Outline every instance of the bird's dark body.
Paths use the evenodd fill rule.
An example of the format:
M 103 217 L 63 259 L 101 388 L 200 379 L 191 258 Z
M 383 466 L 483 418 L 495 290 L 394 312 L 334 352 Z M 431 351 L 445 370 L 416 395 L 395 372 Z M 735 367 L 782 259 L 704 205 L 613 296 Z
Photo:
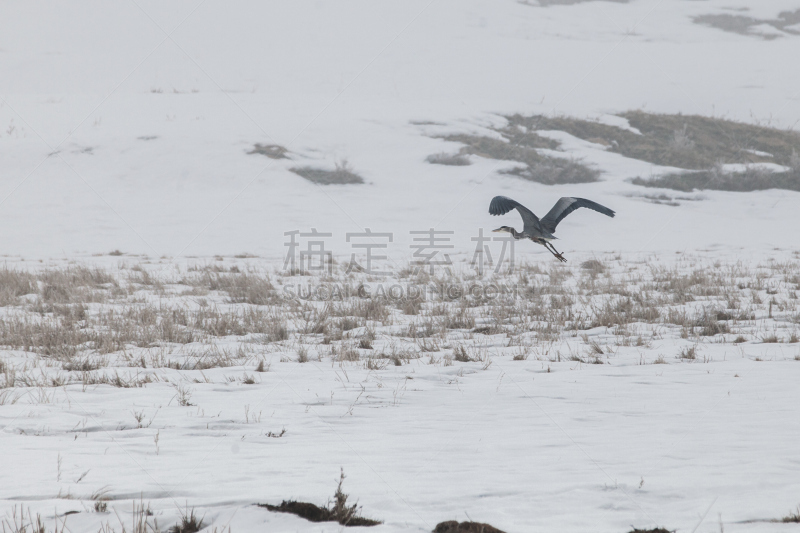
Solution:
M 567 197 L 560 198 L 549 212 L 541 219 L 521 204 L 505 196 L 496 196 L 491 201 L 489 211 L 491 215 L 499 216 L 505 214 L 514 209 L 519 212 L 523 220 L 524 226 L 522 232 L 518 232 L 513 228 L 504 226 L 493 231 L 501 231 L 511 233 L 515 239 L 529 239 L 546 247 L 557 258 L 563 262 L 567 261 L 562 254 L 558 253 L 549 241 L 556 239 L 554 233 L 558 224 L 569 214 L 575 210 L 582 207 L 588 208 L 611 217 L 616 216 L 614 211 L 593 201 L 581 198 Z

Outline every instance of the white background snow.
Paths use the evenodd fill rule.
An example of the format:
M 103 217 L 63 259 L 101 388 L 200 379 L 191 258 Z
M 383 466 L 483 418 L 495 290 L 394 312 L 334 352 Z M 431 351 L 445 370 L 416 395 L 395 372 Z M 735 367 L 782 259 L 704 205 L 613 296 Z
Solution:
M 739 193 L 705 191 L 677 207 L 643 202 L 628 179 L 664 171 L 560 133 L 565 149 L 602 169 L 601 182 L 550 187 L 497 173 L 511 164 L 477 158 L 468 168 L 430 165 L 426 156 L 458 147 L 430 136 L 435 133 L 483 131 L 504 113 L 553 113 L 609 121 L 625 110 L 711 115 L 786 128 L 800 122 L 800 38 L 786 33 L 771 41 L 694 24 L 691 17 L 712 13 L 742 13 L 759 19 L 800 8 L 797 0 L 641 0 L 542 7 L 509 0 L 289 1 L 75 1 L 3 0 L 0 11 L 0 252 L 15 269 L 31 261 L 88 261 L 114 250 L 173 261 L 251 253 L 263 267 L 281 267 L 286 230 L 332 231 L 331 247 L 340 257 L 349 254 L 346 231 L 393 231 L 392 259 L 408 261 L 411 230 L 455 230 L 456 257 L 469 258 L 477 230 L 499 226 L 486 210 L 492 196 L 505 193 L 541 214 L 565 194 L 591 198 L 618 211 L 614 220 L 580 212 L 559 228 L 560 250 L 580 258 L 613 251 L 644 259 L 688 251 L 750 260 L 800 249 L 800 193 L 781 190 Z M 21 502 L 48 517 L 83 504 L 56 497 L 67 492 L 80 499 L 105 486 L 129 511 L 131 498 L 149 500 L 166 528 L 179 516 L 176 504 L 199 508 L 214 525 L 238 531 L 335 531 L 340 526 L 314 524 L 249 505 L 291 498 L 322 503 L 332 494 L 341 465 L 348 476 L 344 488 L 364 505 L 365 515 L 385 520 L 374 532 L 430 531 L 439 520 L 472 518 L 511 531 L 628 531 L 631 525 L 691 530 L 706 516 L 698 531 L 737 531 L 791 531 L 795 526 L 741 521 L 780 517 L 800 502 L 800 397 L 795 344 L 772 363 L 759 366 L 729 346 L 710 349 L 719 359 L 710 365 L 640 365 L 634 356 L 615 365 L 542 374 L 540 362 L 509 368 L 509 360 L 458 378 L 458 367 L 404 366 L 378 377 L 362 368 L 341 369 L 328 363 L 275 364 L 259 386 L 233 393 L 224 383 L 228 368 L 206 372 L 218 385 L 196 386 L 191 409 L 166 409 L 176 390 L 156 384 L 144 389 L 52 390 L 58 401 L 34 408 L 24 402 L 0 408 L 0 515 Z M 287 170 L 299 163 L 331 168 L 345 158 L 368 183 L 360 186 L 316 186 Z M 114 431 L 135 409 L 158 415 L 147 432 Z M 286 145 L 294 159 L 277 161 L 247 153 L 255 143 Z M 69 531 L 97 531 L 94 515 L 80 513 L 67 519 Z M 379 408 L 351 408 L 362 381 Z M 245 403 L 264 415 L 257 431 L 242 426 Z M 553 260 L 533 244 L 517 249 L 521 257 L 535 261 Z M 256 437 L 286 427 L 293 438 Z M 62 478 L 57 481 L 58 454 L 63 457 Z M 152 437 L 161 428 L 158 455 Z

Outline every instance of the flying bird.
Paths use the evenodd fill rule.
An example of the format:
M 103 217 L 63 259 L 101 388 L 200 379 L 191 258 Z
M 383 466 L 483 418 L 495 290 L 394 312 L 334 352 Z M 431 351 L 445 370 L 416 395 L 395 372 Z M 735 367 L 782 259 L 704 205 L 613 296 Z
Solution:
M 516 239 L 529 239 L 544 246 L 558 259 L 563 262 L 568 261 L 554 247 L 549 241 L 558 238 L 553 235 L 558 224 L 568 215 L 577 209 L 583 207 L 591 209 L 611 217 L 616 216 L 614 211 L 595 202 L 583 198 L 565 197 L 560 198 L 549 212 L 541 219 L 523 205 L 505 196 L 497 196 L 492 199 L 489 209 L 489 213 L 496 216 L 503 215 L 515 208 L 520 214 L 524 224 L 523 232 L 518 232 L 513 228 L 504 225 L 493 232 L 508 232 Z

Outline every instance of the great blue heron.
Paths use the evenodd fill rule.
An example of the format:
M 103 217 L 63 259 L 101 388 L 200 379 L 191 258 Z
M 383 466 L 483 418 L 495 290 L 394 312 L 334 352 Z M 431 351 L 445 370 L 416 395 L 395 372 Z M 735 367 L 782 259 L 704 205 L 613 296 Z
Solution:
M 562 197 L 545 216 L 541 219 L 523 205 L 505 196 L 497 196 L 492 199 L 489 209 L 489 213 L 496 216 L 505 214 L 515 208 L 520 214 L 525 224 L 522 232 L 518 232 L 513 228 L 504 225 L 493 232 L 508 232 L 516 239 L 522 239 L 526 238 L 544 246 L 558 259 L 563 262 L 568 261 L 553 246 L 549 241 L 557 238 L 553 234 L 560 221 L 575 210 L 582 207 L 591 209 L 611 217 L 616 216 L 614 211 L 595 202 L 586 199 L 569 197 Z

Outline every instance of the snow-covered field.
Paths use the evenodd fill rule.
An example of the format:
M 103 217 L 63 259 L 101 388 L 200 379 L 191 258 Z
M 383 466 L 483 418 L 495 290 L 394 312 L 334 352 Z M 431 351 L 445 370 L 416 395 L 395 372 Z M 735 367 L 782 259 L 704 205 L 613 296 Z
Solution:
M 339 531 L 338 523 L 313 523 L 253 505 L 291 499 L 325 505 L 344 469 L 344 489 L 368 517 L 385 521 L 371 531 L 430 531 L 443 520 L 488 522 L 504 531 L 619 532 L 661 526 L 682 531 L 789 531 L 797 525 L 767 522 L 786 516 L 800 504 L 800 308 L 800 193 L 777 189 L 744 193 L 645 189 L 628 181 L 676 170 L 628 157 L 563 132 L 546 132 L 566 154 L 601 171 L 597 183 L 549 186 L 501 173 L 514 163 L 470 155 L 468 167 L 429 164 L 430 154 L 458 152 L 460 145 L 436 137 L 464 133 L 494 136 L 504 114 L 570 116 L 625 127 L 624 111 L 697 114 L 789 129 L 800 119 L 800 70 L 794 67 L 800 29 L 782 14 L 800 9 L 798 1 L 676 0 L 615 2 L 457 1 L 77 2 L 11 1 L 0 3 L 0 255 L 0 524 L 13 531 L 14 516 L 43 517 L 47 531 L 132 531 L 134 505 L 150 506 L 149 527 L 166 530 L 193 508 L 209 531 Z M 470 267 L 477 236 L 503 224 L 521 227 L 516 212 L 495 220 L 487 212 L 489 200 L 504 193 L 542 215 L 561 195 L 588 197 L 617 211 L 614 220 L 582 209 L 559 225 L 557 246 L 570 261 L 563 266 L 534 243 L 517 243 L 514 270 L 477 275 Z M 287 231 L 322 232 L 336 262 L 330 274 L 286 275 Z M 450 232 L 452 268 L 439 267 L 434 278 L 409 272 L 414 234 L 431 228 Z M 344 272 L 351 254 L 364 255 L 345 234 L 366 230 L 393 234 L 377 263 L 387 276 Z M 348 296 L 346 290 L 442 286 L 482 289 L 427 300 Z M 289 171 L 293 167 L 333 168 L 345 160 L 365 184 L 318 186 Z M 692 20 L 710 15 L 748 19 L 738 34 Z M 285 146 L 289 160 L 249 153 L 255 144 Z M 311 286 L 336 295 L 331 301 L 304 298 Z M 485 295 L 492 282 L 513 292 Z M 490 242 L 496 260 L 502 244 Z

